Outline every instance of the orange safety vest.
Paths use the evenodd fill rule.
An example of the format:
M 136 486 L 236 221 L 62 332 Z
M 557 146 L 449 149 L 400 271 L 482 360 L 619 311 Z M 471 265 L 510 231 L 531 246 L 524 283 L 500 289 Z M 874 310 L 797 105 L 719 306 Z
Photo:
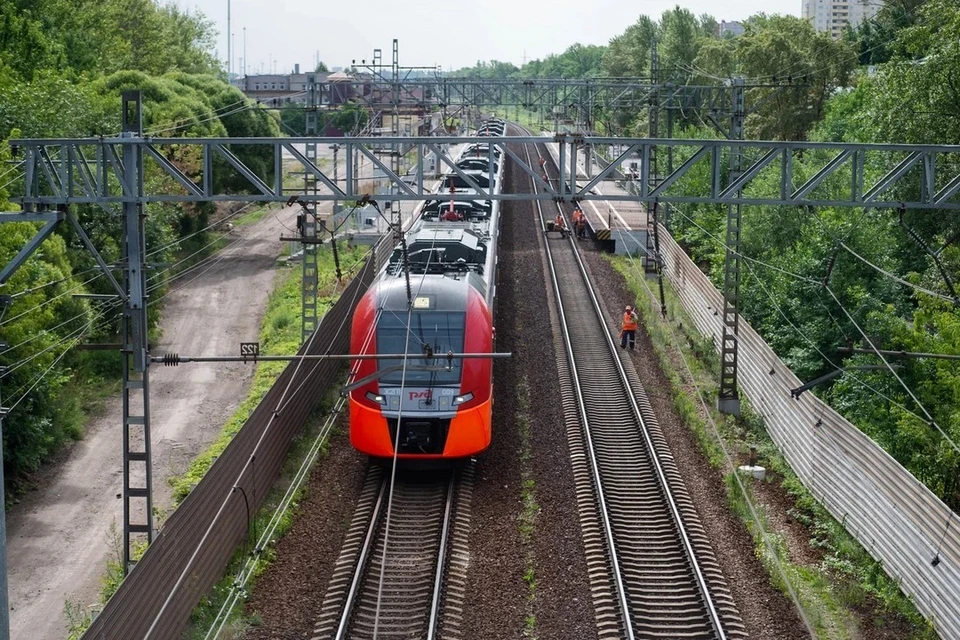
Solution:
M 555 226 L 562 228 L 565 226 L 564 219 L 561 215 L 558 215 L 555 220 Z
M 624 312 L 623 316 L 622 325 L 622 331 L 636 331 L 638 327 L 636 316 L 634 312 Z

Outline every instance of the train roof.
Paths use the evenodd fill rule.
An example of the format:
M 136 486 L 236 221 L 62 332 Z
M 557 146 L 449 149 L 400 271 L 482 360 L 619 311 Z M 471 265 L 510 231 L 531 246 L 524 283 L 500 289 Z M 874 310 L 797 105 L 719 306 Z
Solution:
M 424 273 L 440 274 L 473 272 L 483 274 L 489 236 L 484 226 L 466 222 L 445 222 L 424 222 L 407 235 L 407 265 L 411 274 Z M 404 265 L 403 249 L 397 247 L 391 255 L 388 272 L 394 274 L 402 273 Z
M 434 274 L 410 274 L 410 295 L 412 299 L 414 311 L 465 312 L 468 291 L 471 287 L 477 289 L 481 296 L 485 295 L 485 283 L 475 274 L 454 275 Z M 377 307 L 396 312 L 400 310 L 406 311 L 408 307 L 408 293 L 406 279 L 401 273 L 383 280 L 373 288 L 377 296 Z

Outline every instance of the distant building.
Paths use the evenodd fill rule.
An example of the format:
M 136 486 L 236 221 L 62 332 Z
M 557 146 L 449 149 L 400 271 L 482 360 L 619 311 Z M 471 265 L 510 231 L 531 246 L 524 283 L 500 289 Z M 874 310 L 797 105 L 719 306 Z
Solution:
M 246 96 L 271 106 L 280 106 L 289 102 L 302 103 L 307 102 L 308 76 L 312 75 L 320 93 L 322 104 L 324 93 L 322 89 L 328 81 L 329 73 L 300 73 L 300 65 L 296 64 L 293 73 L 287 74 L 268 74 L 248 75 L 237 80 L 236 84 Z
M 802 11 L 803 18 L 809 19 L 817 32 L 828 32 L 833 38 L 839 38 L 847 26 L 856 27 L 864 21 L 873 17 L 877 12 L 881 3 L 868 0 L 803 0 Z
M 367 106 L 383 109 L 391 105 L 394 100 L 391 87 L 368 73 L 347 74 L 342 71 L 333 72 L 299 73 L 299 64 L 292 74 L 270 74 L 250 75 L 237 79 L 236 84 L 247 97 L 257 100 L 270 107 L 279 107 L 289 103 L 305 104 L 308 99 L 308 77 L 313 75 L 318 106 L 333 108 L 358 99 Z M 428 103 L 432 103 L 431 96 L 419 87 L 402 90 L 399 100 L 399 108 L 405 113 L 413 111 L 424 112 Z
M 728 35 L 734 37 L 742 35 L 745 30 L 744 26 L 739 22 L 735 21 L 726 22 L 728 21 L 722 21 L 719 23 L 717 36 L 722 38 Z

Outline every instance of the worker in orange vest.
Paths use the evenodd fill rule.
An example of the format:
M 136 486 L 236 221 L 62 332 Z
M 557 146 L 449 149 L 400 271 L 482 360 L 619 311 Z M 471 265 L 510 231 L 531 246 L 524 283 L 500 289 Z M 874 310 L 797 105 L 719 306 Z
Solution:
M 574 210 L 573 215 L 573 226 L 578 238 L 582 238 L 585 237 L 585 230 L 586 220 L 585 215 L 578 205 Z
M 563 235 L 566 233 L 566 227 L 564 218 L 562 213 L 558 213 L 555 219 L 554 224 L 554 228 L 558 231 Z
M 631 350 L 635 350 L 635 337 L 638 326 L 638 316 L 632 305 L 626 305 L 622 318 L 620 338 L 621 336 L 621 348 L 626 349 L 628 345 Z

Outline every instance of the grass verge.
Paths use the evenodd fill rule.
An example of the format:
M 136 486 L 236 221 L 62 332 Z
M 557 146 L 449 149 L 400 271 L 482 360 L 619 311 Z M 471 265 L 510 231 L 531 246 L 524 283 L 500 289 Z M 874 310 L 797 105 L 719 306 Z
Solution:
M 658 302 L 654 304 L 630 259 L 615 256 L 609 261 L 626 280 L 637 301 L 661 367 L 670 384 L 673 403 L 685 424 L 690 428 L 712 467 L 723 471 L 728 503 L 732 511 L 743 521 L 754 539 L 756 552 L 777 588 L 787 594 L 786 579 L 797 595 L 802 611 L 820 637 L 840 640 L 858 638 L 862 631 L 859 620 L 868 620 L 877 626 L 896 626 L 905 630 L 901 637 L 916 640 L 935 640 L 937 634 L 876 560 L 814 498 L 791 469 L 767 433 L 761 416 L 752 410 L 745 398 L 741 398 L 743 415 L 738 419 L 719 414 L 715 409 L 719 361 L 711 343 L 698 334 L 666 280 L 667 320 L 661 316 Z M 757 495 L 759 489 L 782 491 L 792 504 L 786 515 L 803 524 L 817 561 L 805 562 L 789 549 L 784 531 L 774 531 L 767 508 Z M 742 483 L 748 495 L 743 495 L 699 402 L 694 395 L 698 389 L 703 396 L 735 465 L 746 459 L 752 447 L 756 452 L 757 463 L 768 469 L 764 487 L 756 479 Z M 747 500 L 757 506 L 757 522 Z M 689 364 L 692 381 L 683 366 L 684 359 Z M 761 531 L 767 531 L 770 544 L 765 543 Z
M 528 379 L 524 375 L 517 390 L 519 408 L 517 422 L 521 441 L 520 446 L 521 501 L 522 509 L 518 517 L 518 526 L 521 542 L 524 549 L 524 579 L 528 589 L 525 605 L 525 613 L 523 638 L 535 638 L 536 620 L 535 612 L 536 590 L 535 560 L 533 546 L 533 538 L 539 506 L 536 501 L 535 486 L 531 464 L 533 455 L 532 447 L 530 389 Z

